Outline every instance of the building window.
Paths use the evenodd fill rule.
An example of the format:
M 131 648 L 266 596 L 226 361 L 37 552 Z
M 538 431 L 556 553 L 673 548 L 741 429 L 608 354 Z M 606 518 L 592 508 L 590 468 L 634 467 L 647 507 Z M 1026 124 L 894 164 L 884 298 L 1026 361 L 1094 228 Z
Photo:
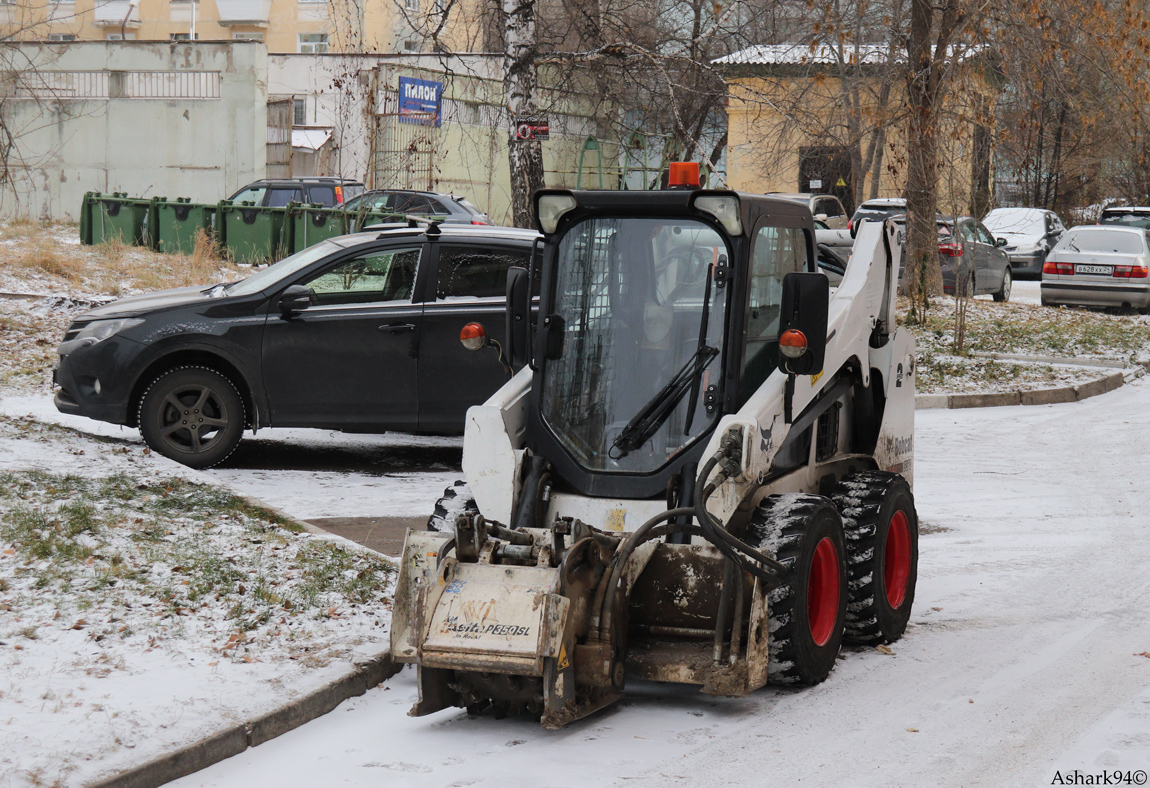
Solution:
M 420 42 L 416 39 L 406 39 L 402 41 L 402 51 L 416 53 L 421 51 Z
M 77 40 L 77 36 L 74 34 L 53 33 L 48 35 L 48 41 L 53 42 L 72 42 Z
M 264 42 L 264 32 L 233 32 L 232 36 L 232 40 L 241 41 L 253 41 Z
M 107 33 L 104 40 L 109 41 L 136 40 L 138 34 L 134 33 Z
M 328 51 L 328 35 L 325 33 L 302 33 L 298 35 L 298 52 L 306 54 L 319 53 L 323 53 Z
M 419 0 L 405 0 L 405 5 L 406 9 L 414 11 L 419 11 Z
M 189 41 L 193 40 L 193 39 L 190 33 L 174 33 L 170 35 L 170 41 Z M 199 34 L 197 33 L 194 40 L 199 40 Z
M 298 126 L 302 126 L 307 125 L 306 116 L 306 99 L 302 98 L 294 98 L 292 106 L 293 112 L 293 125 Z

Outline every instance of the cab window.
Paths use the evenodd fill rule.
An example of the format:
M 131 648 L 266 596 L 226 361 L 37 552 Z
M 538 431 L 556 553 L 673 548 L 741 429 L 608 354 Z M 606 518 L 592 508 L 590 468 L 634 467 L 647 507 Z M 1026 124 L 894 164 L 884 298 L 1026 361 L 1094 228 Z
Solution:
M 760 228 L 755 237 L 752 249 L 747 308 L 743 369 L 739 389 L 738 403 L 740 407 L 759 387 L 776 367 L 778 359 L 778 333 L 783 276 L 806 269 L 808 246 L 805 232 L 801 228 L 769 227 Z
M 413 293 L 420 254 L 420 248 L 404 248 L 373 251 L 342 262 L 304 283 L 311 289 L 313 302 L 319 306 L 348 304 L 410 302 Z

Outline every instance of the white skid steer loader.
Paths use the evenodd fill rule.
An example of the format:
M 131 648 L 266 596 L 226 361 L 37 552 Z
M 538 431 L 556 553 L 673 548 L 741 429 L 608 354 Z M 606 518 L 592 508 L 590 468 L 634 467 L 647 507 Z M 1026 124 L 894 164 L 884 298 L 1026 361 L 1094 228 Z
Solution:
M 559 728 L 621 698 L 627 678 L 693 683 L 712 695 L 743 696 L 768 683 L 815 684 L 828 677 L 843 641 L 875 644 L 895 641 L 907 626 L 916 584 L 919 527 L 911 490 L 914 405 L 914 344 L 894 320 L 900 249 L 894 225 L 864 224 L 841 283 L 833 293 L 817 266 L 812 215 L 801 204 L 764 196 L 687 187 L 654 192 L 541 191 L 535 198 L 536 220 L 544 236 L 530 270 L 511 269 L 504 351 L 521 370 L 486 403 L 468 411 L 463 456 L 464 482 L 445 492 L 425 532 L 407 532 L 391 631 L 393 658 L 418 665 L 417 717 L 450 707 L 539 715 L 545 728 Z M 474 324 L 464 331 L 470 347 L 481 332 Z

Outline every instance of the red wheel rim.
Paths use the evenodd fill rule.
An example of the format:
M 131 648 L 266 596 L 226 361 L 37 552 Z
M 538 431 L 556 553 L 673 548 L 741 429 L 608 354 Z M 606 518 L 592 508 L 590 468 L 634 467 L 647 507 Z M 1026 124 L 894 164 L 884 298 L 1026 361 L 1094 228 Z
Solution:
M 824 537 L 816 546 L 812 562 L 808 586 L 807 610 L 810 633 L 816 645 L 823 646 L 831 639 L 837 621 L 840 596 L 840 578 L 838 554 L 835 545 L 829 537 Z
M 884 584 L 887 601 L 892 608 L 898 609 L 905 600 L 911 566 L 910 528 L 907 516 L 902 510 L 897 510 L 891 519 L 888 530 L 884 554 Z

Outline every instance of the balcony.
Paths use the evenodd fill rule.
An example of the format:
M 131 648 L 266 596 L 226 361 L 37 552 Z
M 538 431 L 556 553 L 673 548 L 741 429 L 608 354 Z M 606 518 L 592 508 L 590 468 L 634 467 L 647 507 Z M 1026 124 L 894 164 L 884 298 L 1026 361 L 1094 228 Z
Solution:
M 108 0 L 104 2 L 97 2 L 94 12 L 94 24 L 101 27 L 120 27 L 137 28 L 140 23 L 138 0 Z
M 256 26 L 265 27 L 269 24 L 271 0 L 216 0 L 219 17 L 218 23 L 222 26 Z

